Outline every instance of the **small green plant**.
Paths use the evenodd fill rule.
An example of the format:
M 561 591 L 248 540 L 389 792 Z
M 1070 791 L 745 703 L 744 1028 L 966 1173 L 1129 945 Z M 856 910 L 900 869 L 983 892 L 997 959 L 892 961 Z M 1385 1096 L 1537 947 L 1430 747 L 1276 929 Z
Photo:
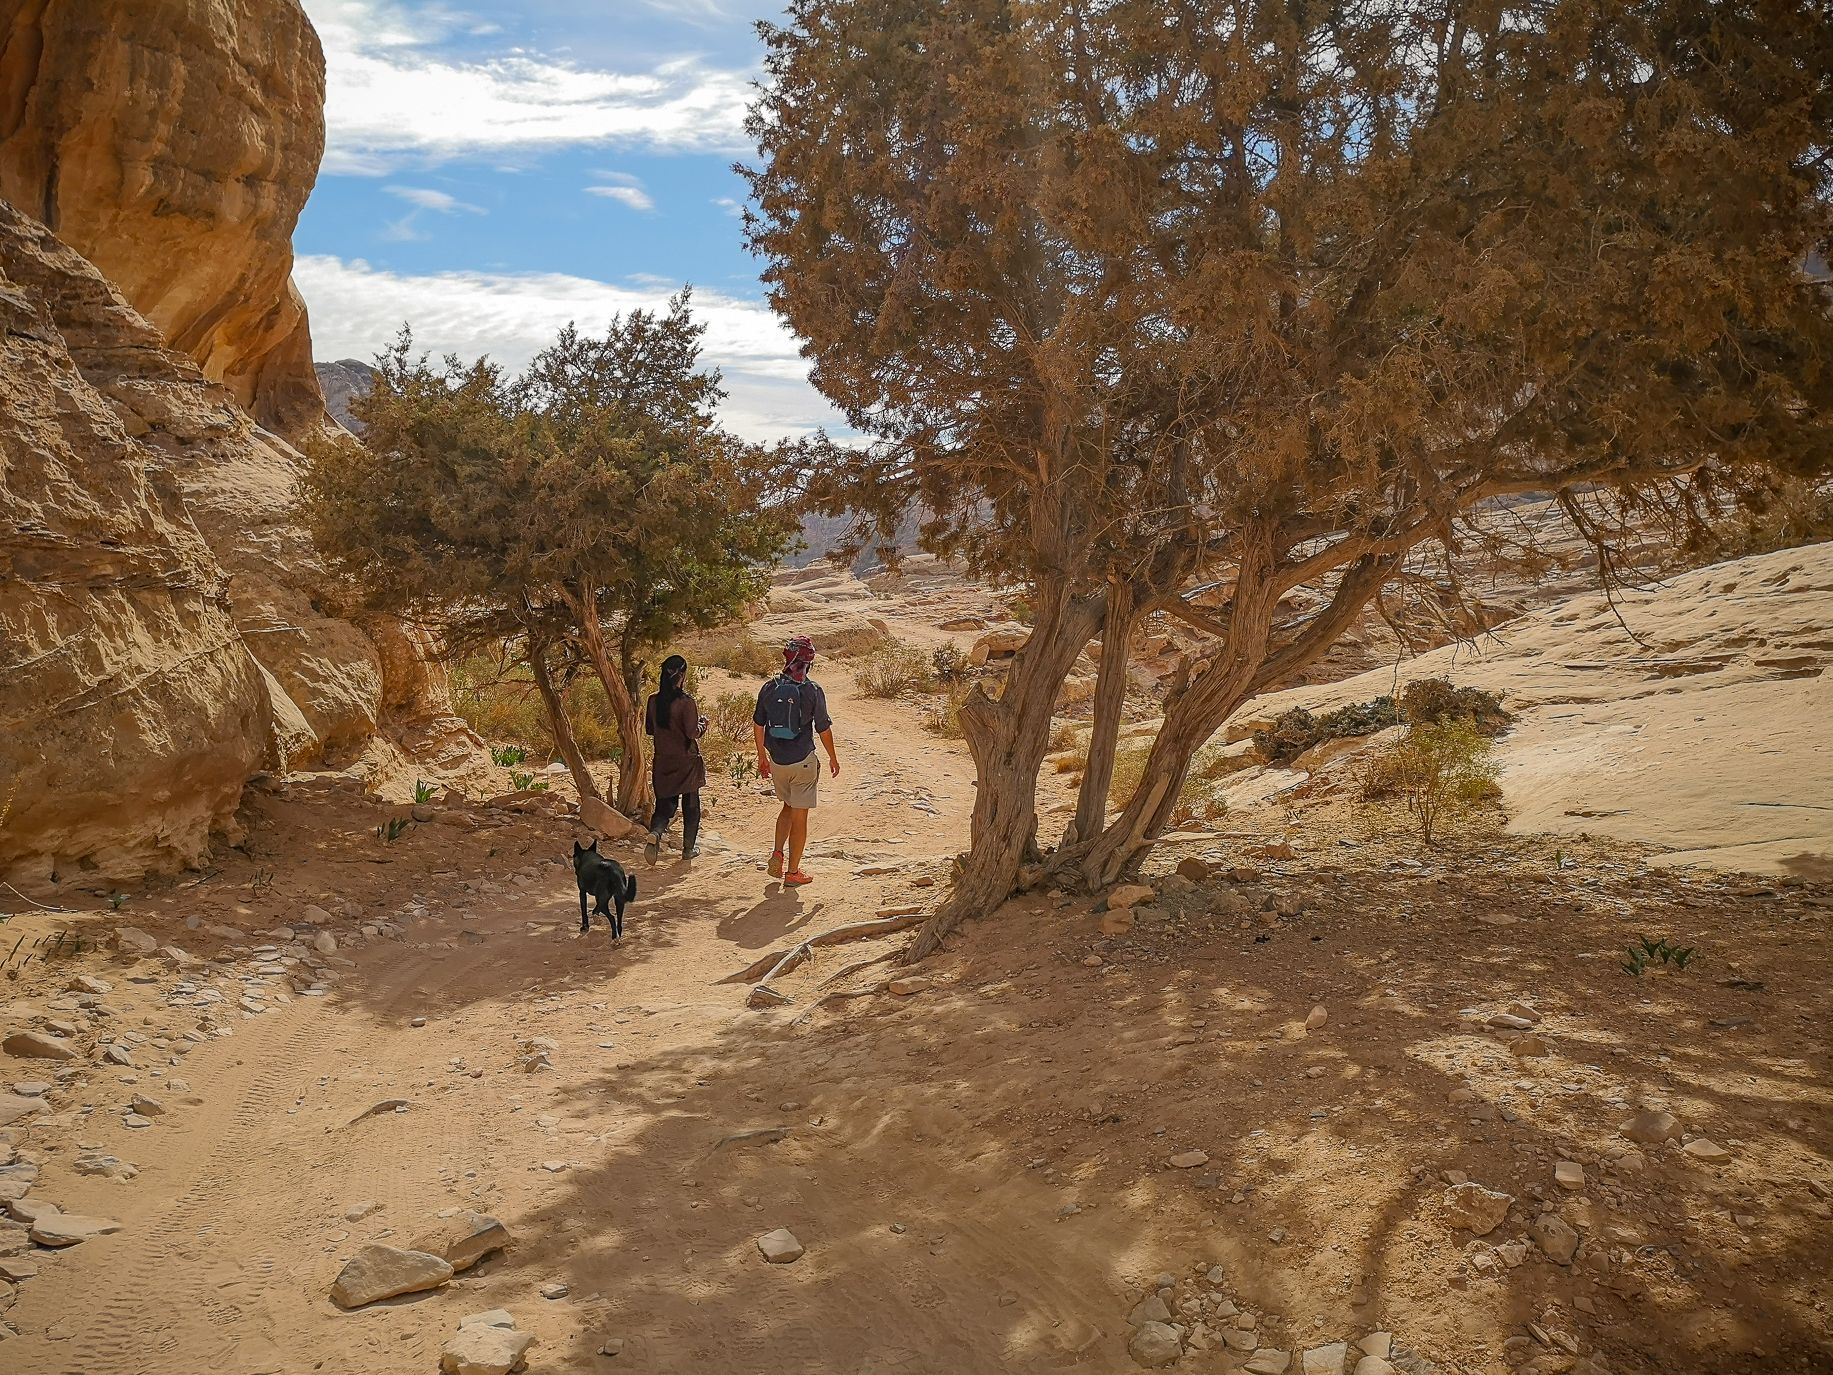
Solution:
M 726 774 L 735 785 L 742 786 L 759 776 L 757 766 L 751 755 L 736 751 L 728 759 L 725 768 Z
M 510 779 L 513 791 L 520 792 L 542 793 L 548 791 L 549 786 L 546 781 L 538 781 L 533 773 L 511 770 Z
M 510 767 L 522 763 L 528 756 L 528 750 L 517 745 L 491 746 L 490 756 L 494 764 L 504 767 Z
M 107 899 L 112 910 L 119 911 L 128 900 L 129 896 L 125 891 L 117 891 L 110 894 Z
M 1621 967 L 1632 976 L 1639 977 L 1652 965 L 1668 965 L 1683 972 L 1697 957 L 1697 947 L 1677 947 L 1665 938 L 1654 940 L 1646 936 L 1639 936 L 1637 944 L 1626 947 Z
M 409 827 L 411 823 L 408 817 L 392 817 L 376 829 L 384 844 L 393 844 Z
M 1374 759 L 1363 776 L 1362 798 L 1367 802 L 1397 796 L 1418 827 L 1423 844 L 1432 845 L 1452 820 L 1500 797 L 1492 741 L 1469 718 L 1454 718 L 1433 724 L 1412 726 L 1404 737 Z
M 257 867 L 248 882 L 248 888 L 251 899 L 260 899 L 272 889 L 274 881 L 274 870 L 270 867 Z
M 413 791 L 414 804 L 425 804 L 431 801 L 438 791 L 434 784 L 421 780 L 416 780 Z
M 882 698 L 894 698 L 908 692 L 926 691 L 933 686 L 930 660 L 919 650 L 908 646 L 892 645 L 877 650 L 861 659 L 854 670 L 855 682 L 865 695 Z

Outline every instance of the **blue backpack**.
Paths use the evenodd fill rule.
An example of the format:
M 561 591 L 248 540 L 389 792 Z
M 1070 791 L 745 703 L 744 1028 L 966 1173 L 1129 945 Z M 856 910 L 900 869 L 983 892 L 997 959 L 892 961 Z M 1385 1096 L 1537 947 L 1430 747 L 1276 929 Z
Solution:
M 770 738 L 784 741 L 798 739 L 804 727 L 804 684 L 799 684 L 785 674 L 772 680 L 764 705 L 767 723 L 766 734 Z

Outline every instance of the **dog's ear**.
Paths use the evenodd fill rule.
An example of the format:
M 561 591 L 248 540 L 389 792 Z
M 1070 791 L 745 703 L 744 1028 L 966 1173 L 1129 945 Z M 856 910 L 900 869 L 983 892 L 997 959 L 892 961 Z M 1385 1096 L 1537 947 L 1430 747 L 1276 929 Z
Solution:
M 587 848 L 594 852 L 598 850 L 599 838 L 595 836 L 591 843 Z
M 573 850 L 575 856 L 584 853 L 584 848 L 575 839 Z

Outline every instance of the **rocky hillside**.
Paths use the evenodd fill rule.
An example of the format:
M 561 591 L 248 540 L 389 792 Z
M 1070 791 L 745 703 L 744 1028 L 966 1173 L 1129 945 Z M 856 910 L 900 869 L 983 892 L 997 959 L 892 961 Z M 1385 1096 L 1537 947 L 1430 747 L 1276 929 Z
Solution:
M 266 428 L 292 436 L 322 423 L 323 406 L 313 369 L 305 309 L 291 283 L 293 227 L 315 181 L 324 142 L 324 62 L 322 48 L 298 0 L 178 0 L 152 5 L 125 0 L 27 1 L 0 10 L 0 197 L 47 226 L 99 268 L 133 306 Z
M 1516 720 L 1497 748 L 1504 797 L 1514 828 L 1532 833 L 1585 833 L 1660 847 L 1671 861 L 1827 878 L 1833 871 L 1833 543 L 1823 543 L 1693 569 L 1659 586 L 1610 600 L 1594 592 L 1530 613 L 1470 646 L 1454 646 L 1328 685 L 1297 688 L 1251 701 L 1226 728 L 1227 738 L 1240 741 L 1293 706 L 1322 711 L 1375 698 L 1419 677 L 1439 677 L 1500 693 Z M 1352 771 L 1354 755 L 1339 745 L 1320 747 L 1315 769 L 1301 756 L 1295 769 L 1249 769 L 1230 786 L 1236 805 L 1286 797 Z
M 0 871 L 41 879 L 88 870 L 124 876 L 196 862 L 212 829 L 228 824 L 247 776 L 265 766 L 347 765 L 367 753 L 378 776 L 406 750 L 434 771 L 463 771 L 471 744 L 417 644 L 398 626 L 359 627 L 323 613 L 316 595 L 317 557 L 288 510 L 300 455 L 263 429 L 116 293 L 95 268 L 35 221 L 0 202 L 0 310 L 6 318 L 4 371 L 0 371 L 0 644 Z
M 331 362 L 318 362 L 313 366 L 324 397 L 326 411 L 338 424 L 356 434 L 362 434 L 362 427 L 349 410 L 351 401 L 367 395 L 373 385 L 376 371 L 372 366 L 355 359 L 344 359 Z

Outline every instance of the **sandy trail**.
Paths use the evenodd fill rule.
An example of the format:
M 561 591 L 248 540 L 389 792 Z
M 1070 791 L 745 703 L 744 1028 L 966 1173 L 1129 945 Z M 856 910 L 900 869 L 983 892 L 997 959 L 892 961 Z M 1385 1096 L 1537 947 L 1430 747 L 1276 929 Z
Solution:
M 432 904 L 407 948 L 370 947 L 335 994 L 261 1015 L 190 1056 L 182 1071 L 200 1103 L 135 1132 L 98 1113 L 78 1139 L 139 1163 L 135 1186 L 73 1176 L 55 1181 L 62 1208 L 116 1216 L 124 1232 L 84 1244 L 80 1264 L 49 1265 L 21 1294 L 18 1368 L 80 1372 L 430 1370 L 461 1313 L 505 1305 L 538 1340 L 539 1369 L 590 1369 L 607 1337 L 624 1340 L 616 1370 L 990 1368 L 1064 1346 L 1039 1324 L 1071 1322 L 1071 1347 L 1093 1336 L 1073 1315 L 1099 1305 L 1071 1274 L 1038 1280 L 1048 1304 L 1020 1319 L 982 1277 L 1025 1273 L 1035 1258 L 1023 1237 L 974 1213 L 974 1166 L 951 1157 L 946 1111 L 918 1132 L 875 1114 L 872 1070 L 831 1048 L 809 1058 L 785 1028 L 790 1014 L 746 1011 L 743 986 L 718 982 L 790 938 L 871 913 L 962 844 L 972 776 L 958 749 L 921 735 L 908 708 L 849 700 L 845 682 L 830 684 L 843 752 L 842 780 L 825 780 L 810 852 L 815 886 L 787 891 L 760 873 L 773 803 L 723 786 L 699 863 L 668 855 L 651 869 L 625 847 L 643 891 L 619 946 L 601 926 L 579 937 L 569 870 L 557 855 L 509 899 Z M 341 1314 L 325 1295 L 343 1258 L 368 1239 L 405 1245 L 453 1206 L 473 1207 L 504 1220 L 516 1243 L 441 1291 Z M 809 1249 L 794 1267 L 762 1265 L 754 1238 L 787 1225 Z M 525 1073 L 515 1064 L 521 1040 L 552 1039 L 552 1072 Z M 728 1135 L 786 1126 L 781 1143 L 719 1145 Z M 407 1111 L 361 1115 L 386 1099 L 407 1099 Z M 564 1300 L 539 1297 L 549 1280 L 569 1286 Z M 369 1201 L 381 1206 L 354 1223 L 343 1214 Z M 860 879 L 853 870 L 891 866 L 895 873 Z
M 532 1371 L 1129 1372 L 1127 1313 L 1169 1272 L 1177 1311 L 1210 1335 L 1175 1368 L 1234 1375 L 1247 1359 L 1222 1334 L 1291 1352 L 1390 1329 L 1406 1375 L 1695 1370 L 1805 1374 L 1828 1364 L 1833 1075 L 1824 1044 L 1833 889 L 1657 871 L 1605 844 L 1478 834 L 1426 856 L 1333 810 L 1246 812 L 1166 846 L 1151 867 L 1162 897 L 1127 933 L 1105 935 L 1090 899 L 1034 894 L 966 930 L 922 970 L 933 987 L 907 999 L 882 992 L 885 965 L 844 974 L 898 939 L 838 947 L 780 983 L 795 1005 L 752 1012 L 732 974 L 803 934 L 936 896 L 964 839 L 972 777 L 961 747 L 923 732 L 914 705 L 864 700 L 829 669 L 845 772 L 823 786 L 805 890 L 784 891 L 762 873 L 774 803 L 717 779 L 702 861 L 633 862 L 643 892 L 617 947 L 601 925 L 579 937 L 565 822 L 477 807 L 479 832 L 420 825 L 388 850 L 368 830 L 388 809 L 332 791 L 256 801 L 250 850 L 206 882 L 138 896 L 122 916 L 211 957 L 186 915 L 258 933 L 316 901 L 384 914 L 424 906 L 398 938 L 356 943 L 331 991 L 226 1019 L 235 1033 L 125 1070 L 98 1062 L 95 1047 L 138 1026 L 156 1047 L 195 1017 L 177 979 L 230 983 L 250 959 L 187 973 L 151 957 L 85 956 L 79 966 L 115 981 L 81 1067 L 13 1137 L 41 1172 L 30 1197 L 121 1221 L 122 1232 L 31 1257 L 0 1366 L 31 1372 L 431 1372 L 462 1315 L 503 1306 L 536 1338 Z M 408 1245 L 457 1207 L 499 1217 L 513 1244 L 440 1290 L 344 1313 L 327 1296 L 340 1265 L 365 1241 Z M 1667 1148 L 1626 1149 L 1617 1124 L 1651 1101 L 1732 1152 L 1709 1166 Z M 1640 930 L 1698 942 L 1704 971 L 1626 980 L 1612 954 Z M 1517 1199 L 1510 1221 L 1481 1240 L 1446 1224 L 1445 1186 L 1466 1175 Z M 1585 1242 L 1570 1264 L 1541 1257 L 1525 1229 L 1543 1207 L 1571 1219 Z M 1541 1010 L 1533 1057 L 1473 1020 L 1518 998 Z M 18 984 L 21 1021 L 57 1016 L 67 971 Z M 83 1145 L 140 1165 L 122 1184 L 72 1168 Z M 807 1249 L 794 1265 L 765 1265 L 755 1238 L 787 1226 Z M 1238 876 L 1177 885 L 1167 870 L 1196 853 Z M 1551 1183 L 1555 1160 L 1582 1162 L 1588 1192 L 1570 1198 Z M 136 1130 L 120 1108 L 150 1090 L 168 1110 Z M 552 1070 L 523 1069 L 524 1042 L 549 1039 Z M 1531 1333 L 1571 1336 L 1590 1368 Z M 1284 834 L 1296 857 L 1268 860 L 1258 844 Z M 804 1016 L 828 982 L 853 996 Z

